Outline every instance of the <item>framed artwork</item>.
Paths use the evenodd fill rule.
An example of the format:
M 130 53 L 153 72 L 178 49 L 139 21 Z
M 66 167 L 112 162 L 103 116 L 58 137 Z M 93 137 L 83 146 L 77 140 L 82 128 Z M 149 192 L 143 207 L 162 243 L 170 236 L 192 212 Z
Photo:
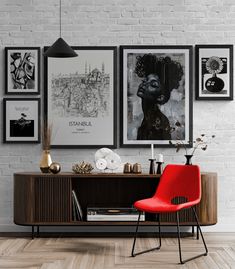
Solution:
M 181 141 L 187 146 L 190 146 L 192 142 L 192 79 L 192 46 L 121 46 L 120 50 L 121 98 L 121 139 L 120 143 L 122 147 L 135 147 L 146 146 L 150 144 L 155 144 L 162 147 L 174 147 L 174 142 Z
M 51 146 L 55 148 L 90 148 L 103 147 L 116 148 L 116 61 L 117 47 L 72 47 L 77 53 L 79 57 L 71 58 L 45 58 L 45 98 L 44 102 L 45 108 L 45 113 L 47 124 L 52 124 L 52 141 Z M 44 50 L 49 48 L 45 46 Z
M 196 76 L 195 80 L 196 84 L 196 100 L 233 100 L 233 45 L 196 45 L 195 49 L 196 60 L 195 58 L 196 66 Z
M 40 98 L 3 98 L 3 109 L 4 107 L 3 115 L 4 119 L 3 120 L 4 125 L 3 128 L 3 143 L 40 143 Z
M 5 47 L 5 71 L 6 69 L 5 76 L 5 94 L 21 94 L 23 95 L 28 94 L 39 94 L 40 90 L 40 47 Z

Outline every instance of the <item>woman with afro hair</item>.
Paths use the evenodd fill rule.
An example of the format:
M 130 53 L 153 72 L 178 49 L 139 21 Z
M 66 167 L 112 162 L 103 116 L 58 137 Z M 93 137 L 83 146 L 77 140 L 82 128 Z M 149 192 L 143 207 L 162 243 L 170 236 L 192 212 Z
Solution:
M 150 54 L 146 54 L 142 56 L 137 56 L 137 61 L 135 69 L 135 73 L 141 78 L 143 79 L 138 88 L 137 94 L 142 100 L 142 108 L 144 117 L 140 126 L 137 133 L 137 140 L 171 140 L 171 127 L 167 116 L 162 113 L 159 106 L 167 103 L 170 98 L 171 92 L 173 89 L 177 89 L 179 87 L 179 83 L 183 75 L 183 70 L 181 64 L 173 60 L 169 57 L 161 57 L 157 58 L 156 55 Z

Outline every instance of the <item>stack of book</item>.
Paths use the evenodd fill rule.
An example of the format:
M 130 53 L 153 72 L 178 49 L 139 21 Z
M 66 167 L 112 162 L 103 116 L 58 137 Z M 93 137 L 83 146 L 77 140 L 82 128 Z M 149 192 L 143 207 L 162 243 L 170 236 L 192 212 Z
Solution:
M 87 208 L 87 221 L 137 221 L 139 216 L 139 212 L 134 208 L 104 208 L 91 207 Z M 145 216 L 144 212 L 142 212 L 140 217 L 140 221 L 145 221 Z
M 73 221 L 81 221 L 83 220 L 83 216 L 81 207 L 79 202 L 75 191 L 73 189 L 72 191 L 72 205 L 73 211 L 72 213 Z

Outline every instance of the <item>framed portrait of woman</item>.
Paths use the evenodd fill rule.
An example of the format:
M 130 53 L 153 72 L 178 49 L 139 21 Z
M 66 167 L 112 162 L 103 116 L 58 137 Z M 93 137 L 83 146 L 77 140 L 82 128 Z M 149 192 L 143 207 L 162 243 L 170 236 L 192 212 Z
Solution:
M 192 123 L 193 113 L 192 90 L 192 46 L 143 46 L 121 46 L 120 51 L 120 70 L 121 92 L 120 96 L 121 112 L 120 120 L 121 134 L 120 146 L 125 147 L 142 147 L 154 144 L 163 147 L 173 147 L 175 143 L 180 141 L 189 147 L 192 143 Z

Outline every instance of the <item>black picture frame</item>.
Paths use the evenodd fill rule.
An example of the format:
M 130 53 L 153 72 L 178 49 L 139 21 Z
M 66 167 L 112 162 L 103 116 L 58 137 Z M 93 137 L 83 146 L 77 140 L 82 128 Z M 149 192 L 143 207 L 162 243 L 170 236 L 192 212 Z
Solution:
M 150 144 L 154 144 L 158 147 L 166 148 L 173 147 L 179 140 L 184 143 L 186 147 L 191 147 L 193 139 L 193 100 L 192 77 L 192 59 L 193 47 L 188 45 L 166 46 L 157 46 L 153 45 L 149 46 L 137 45 L 139 46 L 127 45 L 122 45 L 120 48 L 120 89 L 120 128 L 121 132 L 120 139 L 120 147 L 149 147 Z M 169 57 L 180 65 L 183 70 L 183 74 L 180 81 L 177 83 L 181 83 L 179 87 L 173 91 L 175 95 L 178 92 L 182 91 L 181 106 L 180 108 L 184 107 L 184 113 L 181 117 L 185 117 L 184 126 L 184 138 L 181 133 L 181 139 L 177 139 L 176 134 L 171 133 L 170 140 L 168 131 L 166 136 L 165 131 L 170 125 L 170 131 L 174 128 L 178 128 L 177 123 L 170 121 L 168 126 L 164 129 L 161 124 L 161 120 L 159 128 L 163 130 L 163 135 L 160 135 L 154 131 L 152 136 L 148 136 L 149 131 L 146 127 L 141 129 L 148 130 L 139 135 L 139 128 L 143 122 L 144 114 L 141 106 L 142 98 L 137 99 L 137 94 L 138 88 L 142 82 L 140 77 L 135 73 L 138 56 L 139 57 L 150 54 L 154 55 L 158 58 L 165 58 L 165 61 L 168 61 L 166 57 Z M 145 57 L 145 67 L 148 68 L 149 64 L 146 60 L 148 56 Z M 144 71 L 139 65 L 139 75 Z M 149 60 L 155 61 L 155 57 L 150 56 Z M 169 74 L 168 82 L 171 79 Z M 183 88 L 182 83 L 186 83 Z M 185 102 L 182 102 L 183 98 L 185 98 Z M 178 107 L 174 107 L 175 112 Z M 165 137 L 168 139 L 160 139 Z M 173 89 L 170 95 L 172 96 Z M 144 61 L 142 57 L 142 64 Z M 147 113 L 150 115 L 151 111 Z M 135 107 L 130 109 L 131 106 Z M 182 128 L 183 124 L 179 127 Z M 163 102 L 165 97 L 163 96 Z M 182 64 L 179 63 L 181 60 Z M 167 79 L 164 80 L 166 83 Z
M 44 81 L 45 85 L 44 102 L 44 108 L 45 124 L 53 124 L 51 148 L 95 148 L 100 147 L 117 148 L 117 124 L 116 120 L 117 114 L 117 46 L 71 46 L 78 53 L 78 57 L 68 59 L 50 58 L 45 57 L 44 62 Z M 103 95 L 108 97 L 98 98 L 96 94 L 93 99 L 97 99 L 98 103 L 102 105 L 99 108 L 98 116 L 90 117 L 90 120 L 87 120 L 83 111 L 76 111 L 73 113 L 79 116 L 71 117 L 71 121 L 60 116 L 56 116 L 51 113 L 51 101 L 52 76 L 57 76 L 57 81 L 61 81 L 61 86 L 65 80 L 66 74 L 74 81 L 73 87 L 82 89 L 88 93 L 88 88 L 93 87 L 94 91 L 91 92 L 91 95 L 98 91 Z M 92 75 L 97 71 L 97 78 L 104 79 L 106 84 L 96 82 L 92 82 Z M 79 126 L 82 128 L 75 128 L 73 124 L 80 124 L 83 122 L 88 125 Z M 101 109 L 110 116 L 104 116 L 101 121 Z M 81 93 L 81 98 L 85 104 L 89 104 Z M 72 101 L 75 102 L 74 95 L 79 93 L 79 89 L 74 93 Z M 60 131 L 60 124 L 65 125 L 62 131 Z M 63 137 L 60 132 L 68 132 Z M 65 111 L 65 104 L 62 104 L 62 110 Z M 89 130 L 89 124 L 92 124 L 92 131 Z M 44 47 L 44 52 L 49 48 Z M 76 106 L 80 109 L 83 105 Z M 104 104 L 107 104 L 107 108 L 104 108 Z M 66 87 L 69 88 L 69 81 Z M 63 67 L 59 66 L 63 63 Z
M 220 44 L 212 45 L 202 45 L 200 44 L 195 46 L 195 82 L 196 92 L 195 96 L 196 100 L 233 100 L 233 45 Z
M 40 47 L 5 47 L 5 94 L 12 95 L 40 95 L 40 62 L 41 60 Z
M 40 124 L 41 117 L 40 113 L 41 109 L 41 102 L 40 98 L 3 98 L 3 143 L 41 143 L 41 122 Z M 26 118 L 30 115 L 30 119 Z

